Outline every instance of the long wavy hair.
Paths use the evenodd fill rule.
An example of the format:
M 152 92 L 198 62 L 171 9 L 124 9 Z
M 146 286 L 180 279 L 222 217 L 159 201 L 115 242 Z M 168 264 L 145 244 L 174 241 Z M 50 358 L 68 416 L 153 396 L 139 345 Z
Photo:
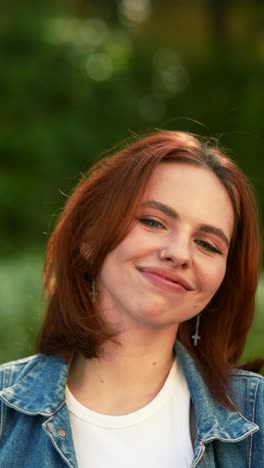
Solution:
M 172 131 L 160 131 L 136 141 L 115 154 L 101 159 L 87 172 L 69 198 L 54 231 L 49 240 L 44 271 L 44 283 L 48 301 L 47 313 L 38 339 L 38 351 L 47 354 L 59 354 L 66 358 L 74 352 L 79 352 L 87 358 L 100 356 L 100 349 L 105 340 L 116 338 L 103 319 L 99 309 L 91 298 L 92 282 L 101 268 L 106 255 L 118 246 L 130 230 L 147 183 L 155 167 L 161 163 L 185 163 L 212 171 L 219 179 L 228 193 L 233 206 L 235 222 L 224 280 L 209 304 L 203 309 L 200 330 L 201 339 L 198 346 L 194 347 L 191 339 L 195 326 L 196 317 L 180 324 L 177 337 L 194 357 L 215 399 L 226 406 L 231 406 L 226 394 L 229 373 L 231 368 L 237 366 L 254 316 L 255 304 L 255 295 L 259 277 L 261 261 L 261 231 L 257 205 L 249 182 L 245 175 L 215 141 L 198 138 L 189 133 Z

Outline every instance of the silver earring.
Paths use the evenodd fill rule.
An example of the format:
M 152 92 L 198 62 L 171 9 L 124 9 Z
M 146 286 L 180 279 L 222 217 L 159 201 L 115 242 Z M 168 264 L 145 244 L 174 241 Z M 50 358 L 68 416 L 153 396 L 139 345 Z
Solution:
M 92 299 L 92 302 L 95 303 L 97 294 L 96 289 L 96 284 L 94 279 L 92 282 L 92 289 L 90 295 Z
M 162 249 L 164 250 L 161 250 L 159 256 L 161 260 L 164 260 L 166 257 L 166 249 Z
M 201 314 L 199 313 L 196 318 L 195 334 L 193 336 L 192 334 L 193 343 L 194 341 L 194 346 L 197 346 L 198 342 L 198 340 L 200 340 L 199 330 Z

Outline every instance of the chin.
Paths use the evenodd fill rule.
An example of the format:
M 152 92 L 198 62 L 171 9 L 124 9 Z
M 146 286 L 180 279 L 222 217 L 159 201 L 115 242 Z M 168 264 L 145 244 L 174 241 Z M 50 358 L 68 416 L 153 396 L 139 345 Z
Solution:
M 166 316 L 160 311 L 153 311 L 153 309 L 144 312 L 141 316 L 141 321 L 143 324 L 152 328 L 159 328 L 169 326 L 176 325 L 177 323 L 174 318 Z

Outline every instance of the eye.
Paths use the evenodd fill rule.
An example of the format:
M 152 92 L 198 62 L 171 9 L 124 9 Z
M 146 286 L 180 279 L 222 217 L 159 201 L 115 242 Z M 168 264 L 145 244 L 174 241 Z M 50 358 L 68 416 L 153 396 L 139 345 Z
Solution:
M 156 220 L 152 218 L 142 217 L 138 218 L 139 222 L 148 227 L 153 228 L 164 228 L 163 224 Z
M 205 250 L 210 251 L 208 252 L 216 253 L 222 255 L 222 252 L 210 243 L 206 241 L 202 240 L 196 240 L 195 243 Z

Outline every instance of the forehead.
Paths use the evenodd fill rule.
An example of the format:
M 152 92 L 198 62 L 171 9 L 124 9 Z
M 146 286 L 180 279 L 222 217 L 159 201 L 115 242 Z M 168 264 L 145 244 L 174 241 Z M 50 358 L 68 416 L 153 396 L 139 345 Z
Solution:
M 199 167 L 184 163 L 166 162 L 158 165 L 154 170 L 146 186 L 142 202 L 150 200 L 155 200 L 163 203 L 174 209 L 180 217 L 185 218 L 193 222 L 200 223 L 208 223 L 218 225 L 225 228 L 227 234 L 231 236 L 233 230 L 234 218 L 232 203 L 228 194 L 223 184 L 213 172 L 206 168 Z

